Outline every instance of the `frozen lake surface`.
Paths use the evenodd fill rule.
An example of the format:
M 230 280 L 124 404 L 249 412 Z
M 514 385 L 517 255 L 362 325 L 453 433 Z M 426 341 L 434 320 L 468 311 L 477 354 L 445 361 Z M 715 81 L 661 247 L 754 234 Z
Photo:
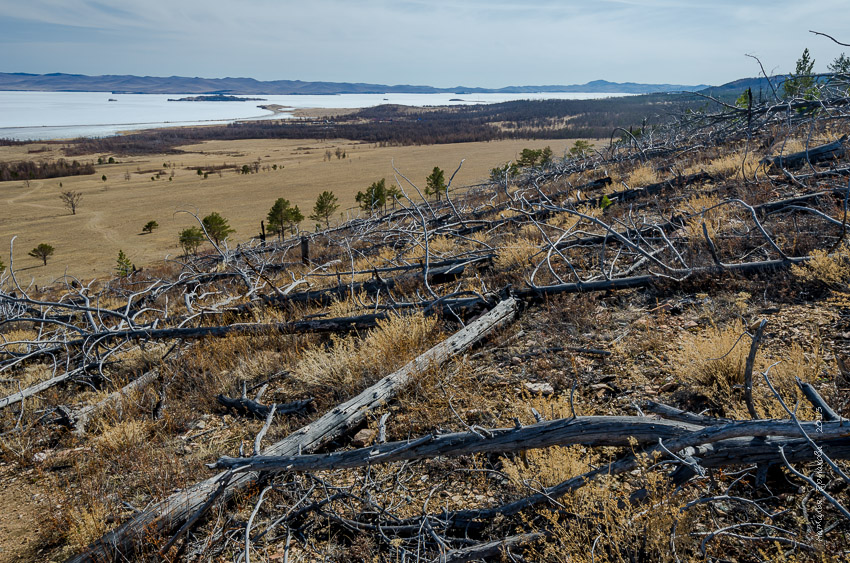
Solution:
M 125 131 L 189 125 L 224 124 L 239 120 L 281 118 L 291 117 L 290 113 L 274 113 L 257 106 L 276 104 L 294 109 L 305 108 L 361 108 L 387 104 L 398 104 L 417 107 L 468 104 L 486 104 L 517 100 L 565 99 L 596 99 L 626 95 L 605 93 L 445 94 L 351 94 L 329 95 L 253 95 L 244 97 L 262 98 L 266 101 L 222 102 L 176 102 L 167 100 L 190 96 L 177 94 L 114 94 L 107 92 L 38 92 L 0 91 L 0 138 L 23 140 L 43 140 L 109 136 Z

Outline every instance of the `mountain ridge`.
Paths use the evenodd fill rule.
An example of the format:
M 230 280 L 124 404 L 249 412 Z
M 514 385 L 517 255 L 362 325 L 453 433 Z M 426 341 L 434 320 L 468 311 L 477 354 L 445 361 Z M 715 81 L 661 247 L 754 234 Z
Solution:
M 408 93 L 420 94 L 441 93 L 463 94 L 496 93 L 580 92 L 585 93 L 621 93 L 638 94 L 668 92 L 695 91 L 705 89 L 707 85 L 645 84 L 630 82 L 620 83 L 603 80 L 595 80 L 582 85 L 567 85 L 509 86 L 501 88 L 487 88 L 460 86 L 449 88 L 439 88 L 423 85 L 388 85 L 364 83 L 288 80 L 260 81 L 252 78 L 238 77 L 212 78 L 171 76 L 161 77 L 126 75 L 103 75 L 95 76 L 60 73 L 37 74 L 23 73 L 0 73 L 0 90 L 13 91 L 48 91 L 63 92 L 86 91 L 102 91 L 118 94 L 201 94 L 246 95 L 250 94 L 285 95 L 310 94 L 314 95 Z

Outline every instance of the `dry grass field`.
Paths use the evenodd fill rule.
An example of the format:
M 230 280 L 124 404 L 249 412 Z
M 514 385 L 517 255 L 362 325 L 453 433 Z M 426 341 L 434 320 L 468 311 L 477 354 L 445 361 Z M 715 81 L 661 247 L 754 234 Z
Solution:
M 466 159 L 452 187 L 472 186 L 488 176 L 490 169 L 516 157 L 523 148 L 551 147 L 556 156 L 564 153 L 575 140 L 531 141 L 501 141 L 427 146 L 383 147 L 346 141 L 250 140 L 242 141 L 217 141 L 182 147 L 184 154 L 118 158 L 118 163 L 98 166 L 96 175 L 43 180 L 0 182 L 0 242 L 4 264 L 9 264 L 8 245 L 14 236 L 14 265 L 21 282 L 49 283 L 67 273 L 81 280 L 111 274 L 120 248 L 138 268 L 178 255 L 177 233 L 197 222 L 187 211 L 203 216 L 215 210 L 227 218 L 236 231 L 231 240 L 234 245 L 259 233 L 260 222 L 278 197 L 286 198 L 308 217 L 318 194 L 325 190 L 333 191 L 340 200 L 340 211 L 356 214 L 355 194 L 381 178 L 393 183 L 393 163 L 406 176 L 424 190 L 425 178 L 435 165 L 445 169 L 447 180 L 462 160 Z M 59 146 L 38 144 L 0 148 L 0 162 L 53 160 L 63 157 Z M 64 190 L 82 191 L 83 198 L 75 216 L 63 206 L 58 194 Z M 46 266 L 26 254 L 41 242 L 55 246 L 55 253 Z M 143 225 L 153 219 L 160 225 L 152 234 L 141 234 Z M 239 168 L 259 161 L 260 171 L 241 175 Z M 225 164 L 231 166 L 221 171 L 210 171 L 206 179 L 196 173 L 199 166 L 206 171 Z M 339 148 L 346 152 L 346 158 L 326 157 L 326 151 L 333 153 Z M 95 154 L 78 160 L 108 159 L 111 155 Z M 301 227 L 310 229 L 315 223 L 306 218 Z
M 829 563 L 850 560 L 850 339 L 849 152 L 824 153 L 850 136 L 850 112 L 844 98 L 812 101 L 812 112 L 790 112 L 772 103 L 749 122 L 736 112 L 690 117 L 675 128 L 613 146 L 589 159 L 556 159 L 545 167 L 519 169 L 506 183 L 458 193 L 451 211 L 445 201 L 379 221 L 353 222 L 311 240 L 311 266 L 287 262 L 288 243 L 244 246 L 218 259 L 190 256 L 182 267 L 152 267 L 86 287 L 41 284 L 24 292 L 0 275 L 0 561 L 90 563 L 109 561 L 220 563 L 460 561 Z M 60 207 L 57 181 L 3 184 L 3 232 L 19 228 L 36 236 L 15 247 L 22 276 L 63 269 L 109 273 L 120 247 L 139 265 L 176 250 L 175 233 L 192 222 L 174 209 L 220 210 L 238 230 L 234 243 L 251 236 L 275 197 L 287 197 L 307 213 L 318 190 L 335 190 L 344 205 L 376 178 L 391 178 L 390 159 L 418 183 L 435 164 L 450 173 L 460 158 L 467 158 L 462 183 L 470 184 L 523 149 L 546 146 L 532 142 L 389 149 L 337 143 L 206 143 L 184 154 L 101 166 L 94 177 L 63 180 L 64 188 L 85 191 L 78 216 Z M 259 173 L 198 176 L 194 167 L 250 163 L 260 158 Z M 777 146 L 795 146 L 810 139 L 807 165 L 776 164 Z M 25 252 L 42 239 L 58 247 L 51 266 L 40 267 Z M 163 226 L 151 235 L 137 234 L 153 218 Z M 16 157 L 56 158 L 21 147 Z M 345 150 L 349 158 L 324 160 L 324 151 Z

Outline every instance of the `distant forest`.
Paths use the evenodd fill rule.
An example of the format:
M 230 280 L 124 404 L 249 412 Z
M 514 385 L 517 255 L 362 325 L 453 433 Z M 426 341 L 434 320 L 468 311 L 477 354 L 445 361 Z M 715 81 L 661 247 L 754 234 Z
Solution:
M 328 120 L 288 120 L 239 122 L 223 126 L 151 130 L 134 134 L 96 139 L 78 139 L 66 148 L 66 154 L 73 155 L 101 152 L 126 155 L 176 152 L 176 146 L 207 140 L 270 139 L 329 139 L 340 138 L 384 145 L 418 145 L 486 141 L 504 139 L 547 139 L 602 138 L 610 136 L 615 129 L 660 125 L 687 109 L 706 105 L 706 100 L 690 94 L 655 94 L 591 100 L 562 100 L 516 101 L 485 105 L 416 108 L 388 105 L 369 108 Z
M 95 174 L 95 168 L 92 163 L 81 163 L 76 160 L 70 163 L 63 159 L 59 159 L 53 162 L 40 162 L 26 161 L 14 163 L 0 163 L 0 181 L 43 179 L 69 176 Z

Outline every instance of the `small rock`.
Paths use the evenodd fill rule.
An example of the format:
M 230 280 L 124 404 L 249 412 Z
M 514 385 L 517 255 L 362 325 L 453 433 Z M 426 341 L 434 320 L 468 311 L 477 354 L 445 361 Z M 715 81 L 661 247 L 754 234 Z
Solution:
M 544 383 L 530 382 L 525 382 L 523 385 L 526 391 L 532 394 L 539 394 L 544 396 L 548 396 L 554 394 L 554 389 L 551 384 L 543 382 Z
M 196 429 L 202 430 L 206 428 L 206 422 L 202 419 L 193 424 Z
M 376 432 L 373 430 L 368 428 L 364 428 L 357 432 L 354 436 L 352 440 L 352 444 L 356 447 L 364 447 L 370 445 L 374 440 L 376 436 Z

